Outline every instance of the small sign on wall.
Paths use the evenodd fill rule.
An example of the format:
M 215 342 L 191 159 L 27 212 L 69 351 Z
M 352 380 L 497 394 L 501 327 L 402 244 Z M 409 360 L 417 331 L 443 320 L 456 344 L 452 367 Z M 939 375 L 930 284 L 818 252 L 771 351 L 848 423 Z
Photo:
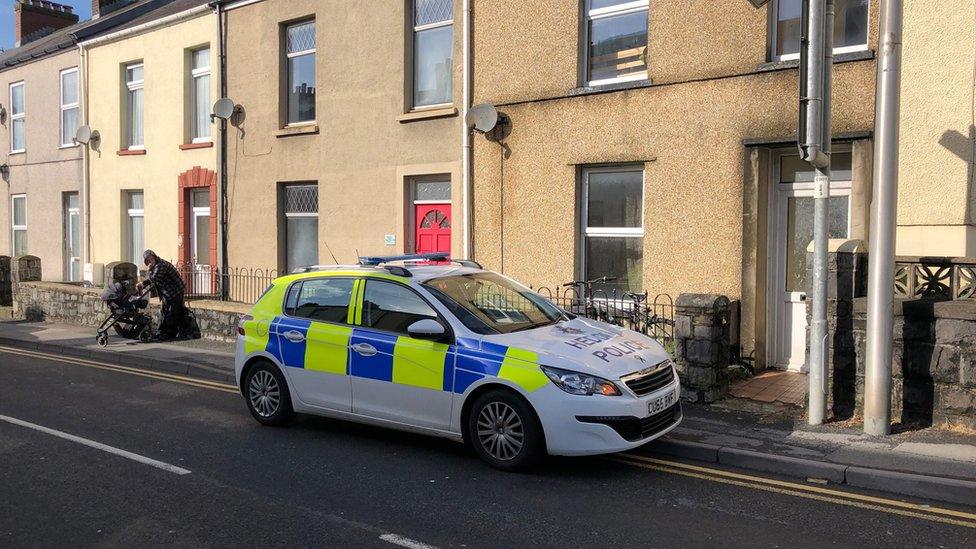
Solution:
M 384 244 L 388 246 L 392 246 L 396 245 L 396 235 L 394 234 L 388 234 L 384 236 Z

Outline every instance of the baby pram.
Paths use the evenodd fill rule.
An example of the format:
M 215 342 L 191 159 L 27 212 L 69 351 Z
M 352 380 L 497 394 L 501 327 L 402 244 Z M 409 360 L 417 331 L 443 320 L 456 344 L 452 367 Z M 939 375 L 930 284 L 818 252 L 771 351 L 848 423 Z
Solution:
M 123 284 L 116 282 L 108 286 L 101 294 L 101 298 L 109 308 L 110 314 L 102 323 L 96 333 L 96 341 L 102 347 L 106 346 L 108 341 L 108 330 L 113 328 L 118 335 L 128 339 L 138 339 L 143 342 L 151 341 L 153 335 L 152 318 L 143 312 L 148 306 L 149 289 L 144 290 L 140 295 L 131 295 Z

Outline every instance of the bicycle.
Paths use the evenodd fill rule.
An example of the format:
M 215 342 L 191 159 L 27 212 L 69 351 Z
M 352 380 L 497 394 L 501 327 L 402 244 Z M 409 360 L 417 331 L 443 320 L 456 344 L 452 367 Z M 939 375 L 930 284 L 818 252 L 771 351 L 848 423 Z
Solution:
M 569 312 L 585 317 L 608 322 L 612 322 L 613 318 L 606 303 L 602 303 L 593 298 L 593 286 L 596 284 L 604 284 L 618 280 L 618 277 L 612 277 L 605 276 L 594 279 L 588 280 L 577 280 L 563 284 L 562 287 L 567 288 L 574 288 L 574 294 L 572 302 L 570 304 Z

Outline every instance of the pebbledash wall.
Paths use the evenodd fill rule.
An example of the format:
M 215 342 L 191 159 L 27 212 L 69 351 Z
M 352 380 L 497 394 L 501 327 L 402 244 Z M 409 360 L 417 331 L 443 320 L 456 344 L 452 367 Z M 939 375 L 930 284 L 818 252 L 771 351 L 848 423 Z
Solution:
M 109 310 L 100 298 L 101 290 L 85 288 L 77 285 L 48 282 L 14 282 L 13 287 L 13 313 L 15 318 L 31 321 L 47 321 L 69 323 L 97 328 L 109 314 Z M 246 313 L 251 305 L 211 301 L 192 301 L 187 305 L 195 314 L 203 340 L 230 342 L 236 341 L 238 323 L 241 316 Z M 154 300 L 146 311 L 158 321 L 160 314 L 159 302 Z

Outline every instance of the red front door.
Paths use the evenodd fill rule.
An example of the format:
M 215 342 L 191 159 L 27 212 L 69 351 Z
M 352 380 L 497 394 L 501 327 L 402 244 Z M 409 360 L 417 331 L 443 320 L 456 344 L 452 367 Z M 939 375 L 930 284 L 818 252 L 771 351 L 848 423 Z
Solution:
M 450 253 L 451 247 L 451 204 L 415 204 L 415 253 L 430 253 L 445 252 Z

